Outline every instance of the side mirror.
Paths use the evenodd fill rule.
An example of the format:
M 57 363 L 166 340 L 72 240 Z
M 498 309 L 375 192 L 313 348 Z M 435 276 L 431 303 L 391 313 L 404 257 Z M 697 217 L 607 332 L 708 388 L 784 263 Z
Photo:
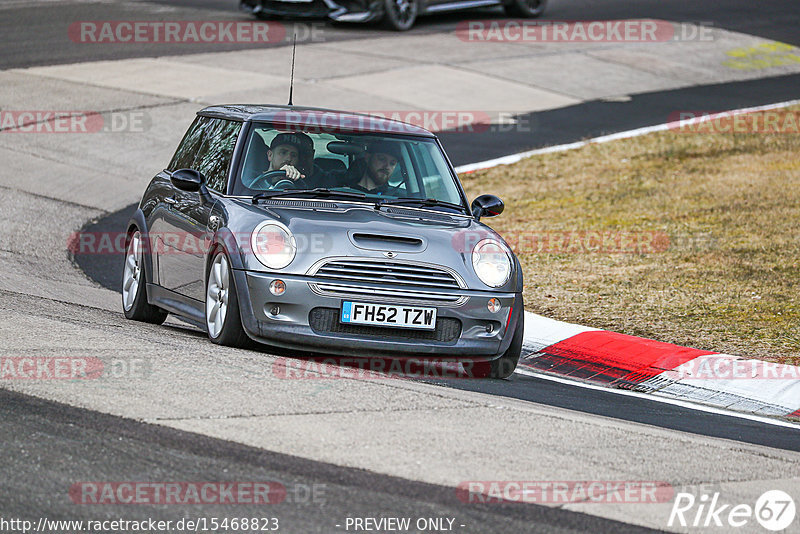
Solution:
M 199 171 L 191 169 L 181 169 L 174 171 L 171 175 L 171 183 L 179 190 L 187 192 L 199 192 L 201 203 L 206 204 L 213 201 L 205 184 L 206 180 L 205 176 Z
M 171 176 L 171 181 L 174 186 L 180 190 L 188 192 L 197 192 L 205 182 L 205 177 L 201 172 L 190 169 L 180 169 L 173 172 Z
M 471 210 L 474 217 L 479 220 L 482 217 L 493 217 L 501 214 L 504 210 L 504 204 L 502 200 L 496 196 L 487 194 L 478 197 L 471 203 Z

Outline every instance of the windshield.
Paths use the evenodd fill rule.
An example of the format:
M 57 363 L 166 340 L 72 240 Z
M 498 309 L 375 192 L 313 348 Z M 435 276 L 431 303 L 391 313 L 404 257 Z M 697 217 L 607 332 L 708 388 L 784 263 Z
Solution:
M 255 123 L 251 129 L 246 145 L 243 165 L 232 194 L 239 196 L 250 196 L 262 193 L 267 196 L 283 191 L 323 188 L 331 192 L 356 192 L 364 195 L 366 201 L 384 201 L 390 203 L 398 199 L 405 205 L 414 206 L 416 200 L 425 201 L 425 208 L 455 209 L 445 204 L 458 204 L 460 211 L 465 209 L 457 182 L 439 146 L 434 139 L 383 135 L 371 133 L 327 133 L 278 130 L 267 124 Z

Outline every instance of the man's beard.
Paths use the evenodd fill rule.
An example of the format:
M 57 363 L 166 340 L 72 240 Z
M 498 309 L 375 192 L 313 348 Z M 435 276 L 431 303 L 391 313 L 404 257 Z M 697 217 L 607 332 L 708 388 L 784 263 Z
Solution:
M 389 176 L 388 170 L 379 169 L 374 172 L 372 176 L 373 181 L 378 185 L 383 185 L 388 182 Z

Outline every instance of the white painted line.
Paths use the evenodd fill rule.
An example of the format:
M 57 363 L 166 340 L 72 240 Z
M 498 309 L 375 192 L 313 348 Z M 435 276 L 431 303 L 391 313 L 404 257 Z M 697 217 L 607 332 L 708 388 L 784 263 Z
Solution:
M 675 399 L 656 397 L 649 394 L 626 390 L 610 388 L 536 372 L 517 367 L 515 373 L 560 383 L 567 385 L 606 392 L 624 396 L 635 397 L 645 400 L 650 400 L 661 403 L 673 405 L 698 411 L 727 416 L 783 427 L 792 428 L 800 431 L 800 425 L 776 419 L 723 409 Z
M 531 156 L 577 149 L 592 144 L 596 144 L 635 137 L 665 130 L 679 123 L 671 122 L 607 135 L 572 143 L 542 148 L 484 161 L 460 166 L 455 169 L 457 173 L 466 173 L 490 168 L 501 165 L 512 164 Z M 721 112 L 717 114 L 703 116 L 680 122 L 685 125 L 697 124 L 713 120 L 718 117 L 733 114 L 739 114 L 773 110 L 800 104 L 800 99 L 762 106 L 738 109 Z
M 670 394 L 679 390 L 684 386 L 701 390 L 717 392 L 756 403 L 786 409 L 786 413 L 791 413 L 800 408 L 800 367 L 751 359 L 746 359 L 726 354 L 714 354 L 701 356 L 652 378 L 664 377 L 674 383 L 659 389 L 659 392 Z

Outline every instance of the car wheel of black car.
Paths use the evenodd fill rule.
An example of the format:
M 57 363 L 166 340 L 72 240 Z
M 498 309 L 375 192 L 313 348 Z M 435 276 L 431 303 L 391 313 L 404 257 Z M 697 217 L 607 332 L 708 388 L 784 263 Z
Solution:
M 122 291 L 123 310 L 126 318 L 139 321 L 161 325 L 166 319 L 169 314 L 158 307 L 151 305 L 147 302 L 146 287 L 147 282 L 144 268 L 143 255 L 145 246 L 141 232 L 137 228 L 128 234 L 126 241 L 126 247 L 125 262 L 123 270 Z
M 384 9 L 384 24 L 391 29 L 398 31 L 404 31 L 408 30 L 414 25 L 418 12 L 418 0 L 385 0 Z
M 223 248 L 219 248 L 214 251 L 207 275 L 205 312 L 207 333 L 212 342 L 222 345 L 242 348 L 249 345 L 249 339 L 242 326 L 237 295 L 229 261 Z
M 506 13 L 511 16 L 525 18 L 536 18 L 543 14 L 547 5 L 547 0 L 509 0 L 504 6 Z
M 255 17 L 260 20 L 268 21 L 275 20 L 282 20 L 284 17 L 280 15 L 269 13 L 263 11 L 259 11 L 254 13 Z

